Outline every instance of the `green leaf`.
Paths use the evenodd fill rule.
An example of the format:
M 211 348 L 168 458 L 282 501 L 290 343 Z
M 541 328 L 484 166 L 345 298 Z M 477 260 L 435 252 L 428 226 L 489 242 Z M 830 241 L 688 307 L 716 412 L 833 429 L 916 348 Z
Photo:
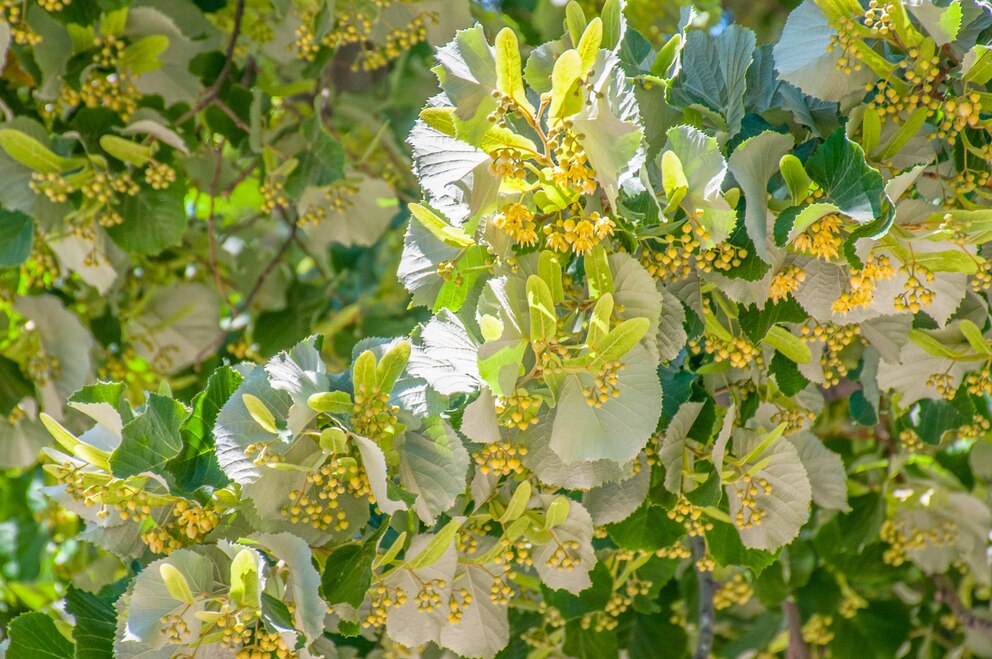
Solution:
M 155 190 L 143 185 L 138 195 L 125 197 L 121 205 L 122 223 L 106 230 L 117 245 L 126 251 L 144 255 L 155 255 L 180 243 L 189 221 L 184 204 L 185 193 L 184 185 L 180 180 L 163 190 Z
M 391 393 L 396 382 L 403 372 L 409 360 L 411 352 L 411 344 L 406 340 L 398 342 L 381 358 L 376 366 L 376 384 L 380 392 Z
M 540 253 L 538 271 L 541 277 L 551 290 L 553 300 L 557 303 L 564 301 L 564 292 L 562 280 L 562 267 L 559 255 L 549 250 L 545 250 Z
M 354 404 L 352 400 L 351 395 L 343 391 L 336 391 L 332 392 L 322 392 L 310 395 L 308 399 L 309 406 L 316 411 L 323 413 L 334 414 L 350 414 L 354 408 Z
M 0 148 L 4 149 L 10 157 L 25 166 L 39 172 L 49 174 L 59 174 L 65 171 L 84 164 L 86 160 L 78 158 L 65 158 L 58 155 L 35 138 L 21 131 L 10 128 L 2 128 L 0 132 Z
M 966 54 L 962 66 L 962 78 L 965 82 L 980 85 L 987 84 L 992 78 L 992 48 L 980 45 L 976 45 L 973 49 Z
M 689 186 L 679 156 L 673 151 L 665 151 L 662 155 L 661 163 L 663 187 L 667 201 L 664 211 L 667 214 L 674 212 L 681 203 L 688 191 Z
M 455 263 L 455 268 L 450 277 L 441 286 L 436 298 L 433 308 L 434 314 L 444 309 L 448 309 L 454 312 L 458 312 L 468 298 L 479 278 L 485 270 L 488 254 L 484 245 L 472 245 L 464 250 L 462 254 Z
M 507 395 L 513 392 L 505 391 L 502 381 L 504 369 L 514 374 L 511 381 L 516 382 L 516 377 L 528 343 L 524 338 L 500 347 L 485 356 L 480 352 L 478 365 L 480 377 L 485 381 L 496 395 Z
M 614 293 L 613 275 L 609 265 L 607 252 L 602 245 L 596 245 L 584 258 L 584 264 L 587 283 L 590 299 L 596 299 L 606 293 Z
M 862 147 L 865 153 L 869 154 L 873 153 L 878 145 L 881 133 L 881 119 L 877 110 L 873 107 L 866 107 L 862 119 Z M 794 196 L 793 203 L 798 205 L 799 201 Z
M 646 318 L 633 318 L 623 321 L 595 346 L 598 358 L 609 361 L 617 361 L 627 354 L 637 345 L 646 334 L 650 326 L 650 320 Z
M 241 375 L 229 367 L 222 367 L 215 370 L 208 379 L 206 388 L 194 397 L 192 404 L 192 412 L 183 424 L 181 432 L 183 445 L 179 454 L 168 463 L 167 468 L 175 476 L 177 485 L 189 493 L 204 485 L 220 488 L 226 486 L 230 481 L 220 469 L 215 452 L 214 426 L 221 408 L 233 395 L 243 380 Z
M 780 352 L 776 351 L 771 360 L 770 369 L 781 392 L 787 396 L 794 396 L 801 391 L 809 384 L 809 380 L 799 371 L 794 361 L 790 359 Z
M 343 178 L 345 154 L 344 148 L 328 133 L 318 118 L 314 116 L 304 121 L 300 131 L 307 141 L 307 146 L 300 155 L 298 164 L 285 181 L 285 191 L 291 197 L 299 197 L 308 186 L 325 186 Z
M 843 129 L 838 129 L 827 138 L 807 161 L 806 169 L 810 177 L 825 191 L 824 200 L 836 205 L 842 211 L 863 224 L 882 216 L 882 203 L 885 198 L 884 182 L 880 173 L 866 163 L 864 153 L 860 146 L 848 140 Z
M 566 464 L 603 459 L 625 464 L 634 458 L 644 446 L 657 424 L 661 411 L 662 393 L 654 362 L 643 347 L 635 347 L 624 359 L 625 366 L 620 372 L 618 385 L 619 395 L 597 407 L 589 405 L 583 392 L 591 383 L 592 377 L 569 374 L 565 377 L 554 416 L 550 445 L 555 454 Z
M 586 344 L 591 347 L 595 347 L 610 331 L 610 327 L 614 306 L 613 296 L 607 292 L 601 296 L 597 302 L 589 319 L 589 327 L 586 339 Z
M 747 139 L 738 146 L 730 157 L 728 163 L 730 171 L 741 187 L 747 201 L 744 219 L 745 228 L 759 258 L 766 262 L 770 261 L 767 244 L 768 214 L 768 181 L 778 169 L 781 161 L 788 153 L 794 143 L 793 136 L 772 131 L 766 131 L 754 137 Z
M 901 124 L 883 151 L 878 155 L 877 160 L 882 161 L 886 161 L 890 159 L 905 147 L 924 125 L 928 117 L 929 110 L 926 108 L 919 108 L 911 114 L 907 120 Z
M 180 429 L 190 412 L 182 403 L 150 392 L 145 409 L 130 422 L 123 427 L 121 444 L 112 452 L 110 459 L 111 470 L 115 477 L 124 478 L 147 471 L 161 472 L 166 463 L 180 452 L 183 446 Z
M 426 546 L 411 559 L 405 562 L 404 567 L 409 570 L 415 571 L 429 567 L 439 560 L 448 549 L 455 538 L 463 520 L 459 519 L 452 519 L 434 535 L 430 539 Z
M 521 517 L 525 511 L 528 503 L 531 497 L 532 489 L 529 481 L 526 480 L 519 483 L 515 488 L 512 496 L 503 514 L 499 519 L 501 524 L 505 525 L 512 522 Z
M 231 562 L 230 571 L 230 586 L 229 595 L 234 602 L 242 606 L 258 606 L 260 599 L 260 583 L 258 569 L 258 556 L 255 551 L 245 548 L 240 551 Z
M 115 158 L 123 162 L 140 167 L 145 165 L 148 162 L 152 155 L 151 147 L 110 134 L 106 134 L 100 137 L 100 145 L 103 150 Z
M 779 164 L 780 171 L 786 183 L 791 195 L 793 205 L 798 205 L 808 196 L 810 180 L 800 160 L 789 152 L 781 157 Z
M 680 74 L 672 81 L 670 92 L 673 101 L 685 106 L 698 105 L 719 115 L 723 125 L 719 126 L 719 130 L 733 136 L 740 132 L 745 113 L 744 100 L 747 89 L 746 72 L 751 64 L 756 44 L 754 32 L 737 25 L 731 25 L 715 36 L 696 30 L 687 33 L 681 55 L 682 63 Z
M 772 326 L 762 341 L 762 342 L 774 348 L 780 353 L 794 362 L 798 364 L 807 364 L 812 360 L 812 355 L 810 350 L 806 343 L 784 328 L 777 326 Z
M 570 501 L 566 496 L 559 495 L 554 498 L 548 506 L 545 512 L 545 521 L 544 530 L 551 530 L 561 525 L 567 520 L 570 509 Z
M 356 391 L 364 390 L 368 392 L 373 391 L 376 385 L 376 358 L 374 353 L 370 350 L 364 350 L 355 360 L 352 367 L 352 376 L 354 387 Z
M 194 603 L 194 598 L 188 582 L 183 574 L 175 567 L 168 563 L 161 563 L 159 566 L 159 573 L 164 584 L 170 596 L 177 601 L 190 605 Z
M 0 269 L 17 267 L 27 259 L 32 250 L 34 235 L 34 222 L 33 218 L 23 213 L 0 208 Z
M 547 340 L 557 335 L 557 316 L 551 291 L 543 279 L 537 275 L 532 275 L 528 278 L 526 288 L 529 308 L 530 328 L 530 337 L 532 341 L 541 340 Z
M 552 75 L 552 84 L 551 101 L 549 107 L 549 117 L 559 119 L 572 115 L 582 109 L 583 99 L 580 88 L 576 84 L 583 74 L 583 67 L 581 58 L 577 50 L 568 50 L 556 60 Z
M 124 50 L 122 58 L 123 68 L 138 76 L 158 69 L 163 65 L 160 57 L 169 47 L 169 39 L 166 35 L 158 34 L 152 34 L 141 38 L 129 44 Z
M 440 514 L 447 511 L 465 490 L 469 461 L 469 456 L 459 437 L 448 424 L 440 420 L 433 420 L 418 432 L 408 431 L 396 440 L 396 449 L 400 458 L 399 471 L 401 483 L 406 489 L 418 496 L 413 508 L 425 523 L 432 524 Z
M 911 329 L 908 335 L 909 339 L 915 344 L 931 355 L 938 357 L 955 360 L 961 356 L 960 352 L 942 343 L 930 334 L 922 330 L 916 329 Z
M 259 398 L 251 394 L 246 393 L 242 395 L 242 399 L 251 416 L 262 429 L 274 435 L 278 435 L 279 431 L 273 414 Z
M 509 97 L 528 113 L 533 114 L 535 110 L 526 97 L 523 84 L 520 53 L 516 35 L 512 28 L 505 27 L 497 35 L 495 41 L 495 57 L 496 63 L 497 89 L 503 94 Z
M 474 244 L 474 240 L 470 236 L 460 229 L 450 225 L 428 208 L 419 204 L 410 203 L 408 207 L 413 217 L 435 237 L 450 247 L 461 248 L 466 248 Z
M 574 0 L 570 0 L 565 8 L 565 28 L 570 38 L 572 44 L 577 44 L 586 28 L 587 23 L 585 15 L 581 5 Z
M 6 650 L 6 658 L 11 659 L 67 659 L 74 656 L 75 645 L 62 635 L 51 618 L 46 614 L 39 612 L 31 612 L 19 615 L 11 622 L 7 633 L 10 643 Z
M 606 0 L 603 6 L 601 13 L 603 24 L 603 28 L 602 47 L 611 50 L 617 47 L 622 36 L 623 26 L 623 22 L 622 9 L 620 0 Z
M 685 527 L 668 516 L 666 508 L 647 501 L 630 516 L 620 523 L 609 525 L 607 529 L 610 536 L 620 547 L 627 550 L 652 552 L 671 546 L 685 535 Z
M 73 638 L 76 644 L 75 659 L 112 659 L 116 626 L 116 611 L 113 604 L 120 591 L 115 587 L 109 588 L 111 592 L 104 596 L 87 592 L 70 585 L 65 593 L 66 611 L 74 617 Z
M 966 319 L 962 319 L 959 324 L 960 329 L 973 349 L 980 354 L 992 356 L 992 347 L 983 335 L 982 331 L 970 320 Z
M 600 47 L 602 45 L 604 29 L 602 19 L 597 17 L 590 22 L 583 32 L 581 38 L 577 43 L 575 49 L 579 53 L 581 64 L 581 74 L 584 74 L 592 68 L 598 56 Z
M 355 608 L 360 607 L 371 584 L 373 562 L 376 558 L 378 541 L 389 527 L 384 524 L 370 537 L 359 543 L 351 543 L 340 545 L 332 549 L 326 560 L 321 578 L 321 593 L 330 605 L 346 603 Z

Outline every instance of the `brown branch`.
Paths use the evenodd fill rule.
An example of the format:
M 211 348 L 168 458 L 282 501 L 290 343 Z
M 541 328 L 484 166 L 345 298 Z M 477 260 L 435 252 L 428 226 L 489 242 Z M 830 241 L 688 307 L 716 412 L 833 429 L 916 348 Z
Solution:
M 970 629 L 979 630 L 987 633 L 992 631 L 992 621 L 978 616 L 960 600 L 952 583 L 943 575 L 935 575 L 933 580 L 937 588 L 936 595 L 937 601 L 946 604 L 957 619 L 961 621 L 964 626 Z
M 788 629 L 788 643 L 786 655 L 787 659 L 810 659 L 811 655 L 808 646 L 803 638 L 801 616 L 795 600 L 790 597 L 782 601 L 782 611 L 787 621 Z

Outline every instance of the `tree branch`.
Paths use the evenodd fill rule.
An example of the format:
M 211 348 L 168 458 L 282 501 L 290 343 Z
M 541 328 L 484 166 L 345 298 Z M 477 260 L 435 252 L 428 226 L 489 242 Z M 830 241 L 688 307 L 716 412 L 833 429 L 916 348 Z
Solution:
M 692 659 L 708 659 L 714 642 L 715 628 L 714 584 L 711 572 L 697 569 L 697 573 L 699 608 L 699 637 L 696 650 Z M 706 554 L 706 547 L 705 540 L 701 537 L 697 536 L 690 539 L 694 561 L 698 561 L 704 558 Z
M 992 632 L 992 620 L 979 617 L 961 601 L 952 583 L 944 575 L 935 575 L 933 580 L 937 588 L 936 595 L 937 601 L 946 604 L 955 616 L 965 627 L 986 632 Z
M 180 126 L 206 108 L 217 96 L 224 82 L 228 77 L 233 66 L 233 57 L 237 42 L 241 32 L 244 15 L 246 0 L 237 0 L 232 31 L 225 54 L 225 60 L 221 70 L 211 86 L 204 90 L 203 94 L 194 106 L 176 120 L 175 125 Z
M 788 643 L 786 655 L 788 659 L 810 659 L 810 650 L 803 637 L 801 616 L 795 600 L 790 597 L 783 601 L 782 606 L 783 613 L 787 621 L 788 629 Z

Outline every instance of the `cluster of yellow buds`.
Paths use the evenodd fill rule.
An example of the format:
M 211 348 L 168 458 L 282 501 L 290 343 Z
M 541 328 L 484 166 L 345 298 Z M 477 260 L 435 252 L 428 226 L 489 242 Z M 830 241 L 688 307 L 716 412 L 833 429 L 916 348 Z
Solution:
M 494 224 L 518 244 L 532 246 L 538 241 L 537 225 L 534 219 L 534 213 L 522 203 L 512 203 L 504 205 L 494 219 Z
M 275 448 L 285 446 L 278 440 L 271 441 L 252 443 L 246 446 L 244 450 L 246 457 L 252 458 L 253 464 L 260 466 L 264 466 L 270 464 L 276 464 L 285 462 L 285 457 Z
M 39 385 L 44 386 L 58 377 L 62 371 L 62 365 L 59 359 L 45 352 L 36 332 L 31 332 L 29 336 L 29 353 L 22 365 L 24 373 L 29 376 L 32 381 Z
M 473 454 L 473 459 L 479 467 L 479 471 L 484 474 L 493 474 L 497 476 L 505 476 L 523 473 L 525 469 L 520 458 L 527 454 L 527 448 L 523 446 L 515 446 L 509 442 L 497 441 L 485 445 Z
M 608 361 L 604 360 L 598 373 L 594 376 L 592 385 L 582 390 L 583 395 L 588 405 L 599 408 L 611 398 L 616 398 L 620 396 L 619 383 L 619 373 L 625 366 L 620 360 Z
M 737 527 L 745 529 L 760 525 L 767 514 L 758 504 L 756 497 L 760 494 L 769 495 L 772 491 L 772 486 L 765 478 L 761 477 L 754 478 L 745 473 L 741 478 L 734 483 L 734 488 L 741 504 L 741 509 L 737 512 L 734 520 Z
M 345 510 L 340 509 L 339 496 L 346 495 L 359 499 L 366 498 L 371 505 L 375 503 L 367 473 L 361 463 L 351 456 L 340 456 L 335 454 L 317 469 L 307 473 L 306 482 L 302 490 L 293 490 L 288 494 L 289 504 L 280 508 L 280 513 L 292 523 L 302 523 L 323 531 L 333 530 L 341 531 L 350 527 Z
M 431 10 L 423 10 L 412 16 L 407 25 L 391 28 L 387 34 L 382 49 L 382 54 L 386 61 L 395 59 L 402 54 L 427 38 L 428 23 L 438 24 L 440 16 L 439 12 Z M 387 63 L 383 62 L 372 68 L 379 68 Z
M 587 157 L 576 136 L 572 131 L 567 129 L 552 131 L 551 138 L 557 140 L 554 150 L 557 163 L 552 172 L 552 177 L 556 184 L 564 188 L 574 188 L 584 195 L 593 195 L 597 188 L 594 171 L 588 166 Z
M 832 310 L 834 314 L 845 314 L 852 310 L 869 306 L 873 301 L 878 282 L 892 277 L 896 272 L 885 255 L 880 255 L 865 263 L 861 270 L 852 271 L 848 280 L 849 290 L 843 292 L 833 303 Z
M 613 235 L 615 226 L 612 219 L 597 212 L 593 212 L 586 216 L 560 218 L 553 223 L 543 226 L 543 232 L 547 237 L 547 244 L 551 249 L 561 252 L 571 251 L 578 255 L 588 254 L 597 244 Z
M 901 430 L 898 436 L 899 443 L 903 449 L 911 453 L 921 451 L 924 447 L 924 442 L 912 428 L 906 428 Z
M 907 561 L 907 551 L 920 550 L 932 545 L 951 545 L 956 542 L 958 535 L 956 524 L 950 520 L 944 520 L 940 525 L 926 529 L 921 529 L 911 525 L 907 520 L 885 520 L 880 529 L 880 538 L 891 546 L 883 553 L 883 561 L 897 567 Z
M 172 167 L 165 163 L 153 160 L 147 167 L 144 174 L 146 182 L 155 190 L 162 190 L 166 189 L 176 181 L 176 172 Z
M 181 614 L 166 614 L 159 620 L 168 643 L 177 645 L 186 643 L 191 635 L 191 632 L 188 625 Z
M 946 139 L 952 145 L 957 141 L 958 137 L 966 128 L 976 128 L 981 120 L 981 95 L 975 91 L 966 96 L 959 98 L 952 98 L 945 101 L 942 108 L 943 112 L 942 120 L 938 125 L 937 136 Z
M 314 61 L 320 49 L 320 45 L 316 34 L 314 30 L 314 23 L 317 13 L 313 11 L 305 11 L 300 14 L 300 22 L 294 32 L 294 42 L 288 46 L 288 49 L 293 50 L 298 59 L 308 62 Z
M 433 579 L 426 582 L 422 583 L 420 590 L 414 596 L 414 601 L 417 605 L 418 611 L 422 613 L 431 613 L 441 605 L 441 595 L 438 589 L 443 589 L 447 583 L 442 579 Z
M 950 400 L 955 397 L 957 387 L 955 384 L 955 377 L 949 373 L 938 373 L 930 374 L 926 380 L 926 386 L 933 388 L 945 399 Z
M 142 539 L 153 553 L 160 554 L 169 554 L 185 546 L 195 543 L 215 528 L 219 522 L 219 516 L 216 510 L 211 507 L 204 507 L 196 501 L 184 500 L 179 500 L 174 505 L 171 512 L 171 519 L 164 524 L 153 528 L 142 534 Z
M 68 195 L 74 191 L 74 189 L 67 180 L 57 173 L 51 173 L 33 172 L 28 186 L 37 194 L 44 194 L 51 202 L 56 204 L 68 201 Z
M 381 582 L 369 590 L 368 594 L 370 603 L 369 611 L 361 625 L 365 627 L 380 627 L 386 623 L 388 609 L 401 606 L 407 602 L 407 596 L 403 588 L 399 586 L 392 588 Z
M 466 610 L 473 602 L 473 597 L 470 591 L 464 588 L 460 588 L 456 590 L 453 590 L 449 599 L 449 605 L 448 622 L 451 624 L 457 624 L 461 622 Z
M 363 42 L 367 41 L 370 37 L 376 17 L 362 12 L 355 8 L 337 12 L 334 28 L 323 37 L 322 43 L 329 48 L 337 48 L 344 45 Z M 307 28 L 312 35 L 312 28 Z M 297 52 L 301 52 L 298 47 Z
M 524 179 L 526 176 L 526 170 L 524 166 L 524 162 L 519 153 L 511 149 L 501 149 L 491 154 L 492 160 L 488 167 L 490 173 L 494 176 L 502 178 L 511 178 Z
M 986 260 L 979 264 L 976 273 L 969 277 L 969 283 L 973 291 L 977 293 L 982 293 L 992 288 L 992 261 Z
M 827 645 L 834 639 L 834 634 L 830 629 L 834 619 L 830 616 L 817 613 L 812 615 L 802 627 L 802 632 L 803 640 L 810 645 L 821 646 Z
M 969 169 L 964 169 L 951 178 L 945 180 L 954 192 L 960 195 L 966 195 L 972 193 L 977 189 L 987 187 L 992 179 L 992 172 L 988 171 L 977 171 Z
M 109 517 L 111 508 L 115 512 L 122 521 L 131 520 L 141 522 L 148 518 L 152 511 L 150 495 L 137 485 L 126 480 L 109 477 L 98 478 L 88 483 L 87 478 L 93 475 L 70 461 L 66 461 L 52 468 L 52 472 L 59 484 L 64 485 L 66 494 L 90 508 L 99 504 L 102 509 L 96 514 L 101 518 Z
M 259 190 L 263 198 L 260 209 L 263 213 L 268 214 L 274 213 L 277 209 L 288 209 L 292 203 L 286 195 L 284 185 L 282 181 L 271 177 L 263 181 Z
M 722 242 L 711 248 L 703 250 L 700 255 L 701 258 L 697 257 L 696 262 L 701 271 L 706 272 L 710 272 L 714 269 L 722 271 L 728 271 L 734 267 L 739 267 L 748 255 L 748 251 L 746 248 L 734 246 L 726 242 Z
M 504 573 L 495 577 L 490 587 L 490 591 L 489 595 L 491 603 L 501 606 L 507 606 L 514 593 L 514 592 L 507 579 L 508 574 Z
M 722 582 L 715 591 L 713 599 L 715 610 L 721 610 L 726 609 L 734 605 L 747 603 L 753 595 L 753 589 L 742 572 L 734 572 L 730 578 Z
M 380 390 L 378 386 L 369 387 L 365 382 L 358 386 L 354 396 L 354 405 L 351 420 L 352 427 L 355 433 L 364 437 L 375 439 L 379 438 L 386 434 L 397 422 L 398 407 L 391 404 L 389 393 Z
M 702 517 L 702 509 L 691 503 L 684 495 L 680 494 L 678 499 L 674 507 L 666 512 L 668 518 L 680 523 L 684 526 L 689 537 L 702 537 L 706 532 L 714 528 L 712 523 Z M 678 543 L 675 547 L 681 547 Z
M 869 106 L 899 122 L 921 107 L 926 109 L 928 117 L 933 117 L 941 107 L 941 91 L 938 87 L 942 72 L 940 67 L 941 61 L 939 56 L 933 56 L 928 59 L 921 58 L 918 48 L 910 48 L 907 52 L 907 56 L 896 65 L 906 84 L 897 88 L 887 80 L 880 80 L 873 84 L 869 83 L 865 86 L 872 95 L 869 100 Z
M 538 422 L 537 417 L 544 402 L 542 397 L 536 394 L 532 394 L 522 388 L 517 390 L 512 396 L 498 397 L 495 404 L 495 408 L 499 422 L 505 427 L 523 430 Z
M 580 560 L 576 553 L 580 546 L 577 540 L 565 540 L 561 542 L 556 542 L 557 545 L 552 553 L 546 561 L 546 566 L 554 569 L 558 571 L 566 571 L 570 572 L 574 570 L 575 566 L 579 564 Z
M 779 301 L 783 300 L 796 291 L 800 285 L 805 280 L 806 274 L 800 267 L 790 264 L 783 267 L 772 276 L 769 289 L 769 296 L 772 301 Z
M 22 0 L 4 0 L 0 5 L 0 21 L 7 23 L 10 27 L 10 36 L 17 45 L 37 46 L 42 40 L 41 35 L 34 31 L 24 20 L 24 13 L 23 9 L 25 4 Z
M 705 333 L 699 338 L 689 340 L 689 347 L 694 356 L 704 352 L 713 356 L 716 362 L 729 361 L 734 368 L 746 368 L 752 364 L 756 364 L 760 367 L 763 363 L 763 359 L 760 349 L 743 337 L 733 336 L 728 340 L 724 340 L 711 333 Z
M 817 414 L 808 408 L 789 409 L 782 408 L 771 415 L 770 419 L 773 424 L 778 425 L 784 423 L 786 424 L 785 431 L 786 434 L 798 431 L 812 423 L 816 418 Z
M 838 608 L 838 614 L 842 617 L 848 619 L 854 618 L 860 610 L 867 608 L 868 602 L 849 586 L 845 583 L 841 585 L 843 598 Z
M 235 659 L 270 659 L 274 657 L 278 659 L 287 659 L 294 658 L 299 656 L 278 633 L 268 631 L 261 623 L 257 623 L 252 629 L 250 637 L 238 651 L 235 655 Z
M 843 243 L 842 230 L 843 222 L 841 216 L 834 214 L 829 214 L 812 223 L 808 228 L 797 236 L 793 242 L 793 246 L 797 251 L 811 255 L 822 260 L 830 260 L 839 256 L 839 251 Z
M 992 362 L 986 362 L 980 370 L 976 372 L 969 373 L 965 380 L 969 393 L 973 395 L 980 396 L 984 395 L 988 396 L 992 396 Z
M 977 439 L 992 429 L 992 422 L 983 416 L 977 414 L 974 415 L 970 424 L 962 425 L 956 428 L 956 437 L 964 439 Z
M 679 542 L 677 542 L 671 546 L 658 549 L 655 553 L 655 555 L 660 558 L 666 558 L 678 560 L 687 559 L 692 556 L 692 552 L 690 548 Z
M 821 368 L 826 382 L 831 385 L 836 385 L 848 372 L 848 367 L 841 359 L 840 355 L 861 333 L 860 326 L 855 324 L 838 325 L 831 323 L 820 324 L 813 321 L 802 326 L 800 330 L 801 338 L 808 343 L 821 342 L 825 343 L 821 361 Z
M 934 273 L 926 267 L 916 264 L 903 264 L 900 268 L 900 272 L 907 274 L 907 279 L 904 285 L 904 293 L 896 296 L 893 301 L 893 308 L 899 311 L 908 311 L 915 313 L 926 307 L 930 306 L 935 298 L 935 293 L 927 288 L 926 284 L 932 283 L 935 277 Z
M 836 34 L 832 35 L 826 49 L 830 53 L 840 47 L 841 53 L 835 64 L 837 69 L 847 74 L 861 70 L 862 65 L 856 54 L 853 54 L 858 37 L 856 32 L 858 23 L 852 18 L 845 18 L 838 21 L 836 28 Z

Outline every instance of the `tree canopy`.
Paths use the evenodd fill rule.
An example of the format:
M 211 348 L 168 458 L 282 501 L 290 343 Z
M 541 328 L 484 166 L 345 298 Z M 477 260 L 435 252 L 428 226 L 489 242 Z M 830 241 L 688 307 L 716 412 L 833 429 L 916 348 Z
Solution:
M 0 658 L 215 657 L 706 657 L 992 656 L 992 295 L 992 6 L 982 0 L 803 0 L 783 21 L 744 27 L 722 8 L 642 1 L 473 3 L 459 0 L 2 0 L 0 18 Z

